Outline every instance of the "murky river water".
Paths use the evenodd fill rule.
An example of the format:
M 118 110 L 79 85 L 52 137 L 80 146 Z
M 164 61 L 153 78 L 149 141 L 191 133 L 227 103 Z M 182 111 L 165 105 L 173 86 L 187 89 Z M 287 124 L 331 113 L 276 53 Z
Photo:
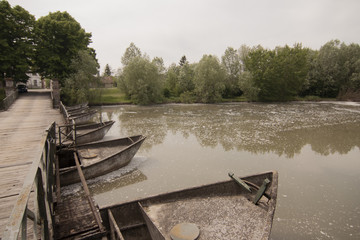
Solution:
M 147 107 L 137 106 L 118 106 L 101 108 L 103 120 L 116 120 L 106 139 L 140 134 L 148 136 L 142 147 L 129 166 L 106 176 L 100 181 L 95 181 L 91 186 L 96 201 L 102 206 L 155 194 L 226 179 L 229 171 L 241 176 L 272 170 L 279 171 L 279 188 L 277 205 L 271 239 L 360 239 L 360 103 L 317 103 L 255 104 L 248 103 L 209 105 L 164 105 Z

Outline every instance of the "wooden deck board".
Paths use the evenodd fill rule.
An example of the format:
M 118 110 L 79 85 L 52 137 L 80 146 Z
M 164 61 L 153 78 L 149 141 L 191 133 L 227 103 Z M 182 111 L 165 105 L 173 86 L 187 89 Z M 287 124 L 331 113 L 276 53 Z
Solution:
M 0 112 L 0 238 L 1 238 L 14 204 L 20 191 L 31 164 L 35 159 L 39 157 L 42 149 L 41 140 L 45 130 L 54 121 L 60 124 L 63 124 L 62 116 L 58 109 L 53 109 L 50 93 L 43 90 L 29 90 L 28 94 L 20 94 L 19 97 L 7 111 Z
M 68 197 L 62 200 L 62 202 L 58 203 L 55 209 L 56 214 L 55 221 L 55 239 L 65 239 L 70 236 L 74 236 L 92 230 L 96 230 L 96 232 L 100 232 L 98 226 L 93 215 L 87 199 L 84 194 Z

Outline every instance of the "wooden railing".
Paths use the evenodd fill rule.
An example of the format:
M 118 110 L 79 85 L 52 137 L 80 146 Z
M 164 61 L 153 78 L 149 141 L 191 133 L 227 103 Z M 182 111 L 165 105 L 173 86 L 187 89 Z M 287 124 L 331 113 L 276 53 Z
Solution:
M 13 91 L 11 94 L 2 100 L 0 105 L 0 109 L 4 109 L 3 110 L 7 111 L 17 98 L 18 97 L 18 93 L 17 91 Z
M 18 197 L 6 227 L 2 238 L 3 240 L 26 239 L 28 238 L 28 219 L 30 219 L 33 224 L 32 231 L 34 235 L 32 238 L 39 239 L 53 239 L 53 224 L 54 220 L 53 197 L 53 192 L 55 188 L 54 182 L 56 142 L 56 131 L 55 122 L 53 122 L 44 135 L 42 140 L 38 158 L 34 160 L 26 177 L 21 191 Z M 32 201 L 34 206 L 30 205 Z
M 72 119 L 72 124 L 70 124 L 58 126 L 58 137 L 59 143 L 58 141 L 59 149 L 61 149 L 64 147 L 74 147 L 76 144 L 76 126 L 73 120 Z

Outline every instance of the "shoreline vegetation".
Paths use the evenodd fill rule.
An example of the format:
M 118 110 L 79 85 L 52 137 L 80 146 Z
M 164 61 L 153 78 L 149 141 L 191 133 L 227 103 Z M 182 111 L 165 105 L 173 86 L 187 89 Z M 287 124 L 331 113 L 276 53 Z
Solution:
M 91 94 L 91 97 L 89 101 L 89 106 L 101 106 L 122 105 L 137 105 L 129 99 L 127 99 L 125 94 L 121 92 L 118 88 L 114 87 L 112 88 L 94 88 L 90 90 Z M 296 97 L 290 101 L 315 101 L 313 102 L 322 101 L 339 101 L 335 98 L 323 98 L 316 96 L 308 96 L 304 97 Z M 226 103 L 255 102 L 248 99 L 244 96 L 229 98 L 224 98 L 219 102 L 212 104 Z M 170 98 L 172 99 L 167 99 L 160 104 L 178 104 L 176 103 L 187 104 L 183 102 L 182 103 L 180 98 Z M 273 102 L 260 102 L 263 103 L 275 103 Z M 192 102 L 195 103 L 202 103 L 200 102 Z

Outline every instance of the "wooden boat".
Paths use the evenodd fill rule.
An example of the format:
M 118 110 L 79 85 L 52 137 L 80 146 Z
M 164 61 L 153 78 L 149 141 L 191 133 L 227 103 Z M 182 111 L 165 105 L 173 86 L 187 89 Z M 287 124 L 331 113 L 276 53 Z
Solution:
M 83 172 L 86 179 L 94 178 L 103 175 L 127 165 L 132 159 L 146 138 L 142 135 L 129 137 L 111 140 L 107 141 L 103 141 L 77 145 L 75 149 L 64 149 L 58 152 L 60 173 L 60 182 L 62 186 L 69 185 L 75 183 L 80 182 L 80 178 L 77 171 L 73 154 L 77 154 L 80 161 Z
M 81 125 L 75 125 L 76 129 L 76 143 L 77 145 L 96 141 L 102 140 L 114 123 L 114 121 L 105 121 L 107 122 L 99 123 L 93 123 Z
M 86 107 L 73 110 L 67 110 L 68 115 L 72 116 L 71 115 L 81 114 L 85 113 L 89 111 L 89 107 L 87 105 Z
M 74 111 L 71 111 L 67 112 L 67 116 L 68 118 L 72 118 L 80 116 L 93 112 L 96 112 L 93 110 L 91 110 L 87 108 L 88 109 L 82 109 Z
M 80 114 L 72 116 L 68 116 L 68 120 L 73 121 L 75 125 L 76 124 L 82 124 L 90 122 L 97 112 L 95 111 L 91 111 L 91 110 L 85 113 Z
M 88 103 L 83 103 L 81 104 L 80 104 L 72 106 L 65 106 L 64 104 L 65 109 L 68 111 L 76 110 L 87 107 L 88 105 Z
M 102 219 L 107 219 L 106 223 L 112 237 L 116 234 L 118 238 L 127 240 L 138 239 L 197 239 L 201 240 L 222 239 L 269 239 L 276 205 L 278 181 L 278 173 L 274 171 L 241 178 L 251 188 L 251 193 L 233 180 L 220 182 L 154 196 L 101 208 Z M 263 188 L 262 184 L 270 179 L 265 192 L 255 205 L 253 201 L 259 188 Z

